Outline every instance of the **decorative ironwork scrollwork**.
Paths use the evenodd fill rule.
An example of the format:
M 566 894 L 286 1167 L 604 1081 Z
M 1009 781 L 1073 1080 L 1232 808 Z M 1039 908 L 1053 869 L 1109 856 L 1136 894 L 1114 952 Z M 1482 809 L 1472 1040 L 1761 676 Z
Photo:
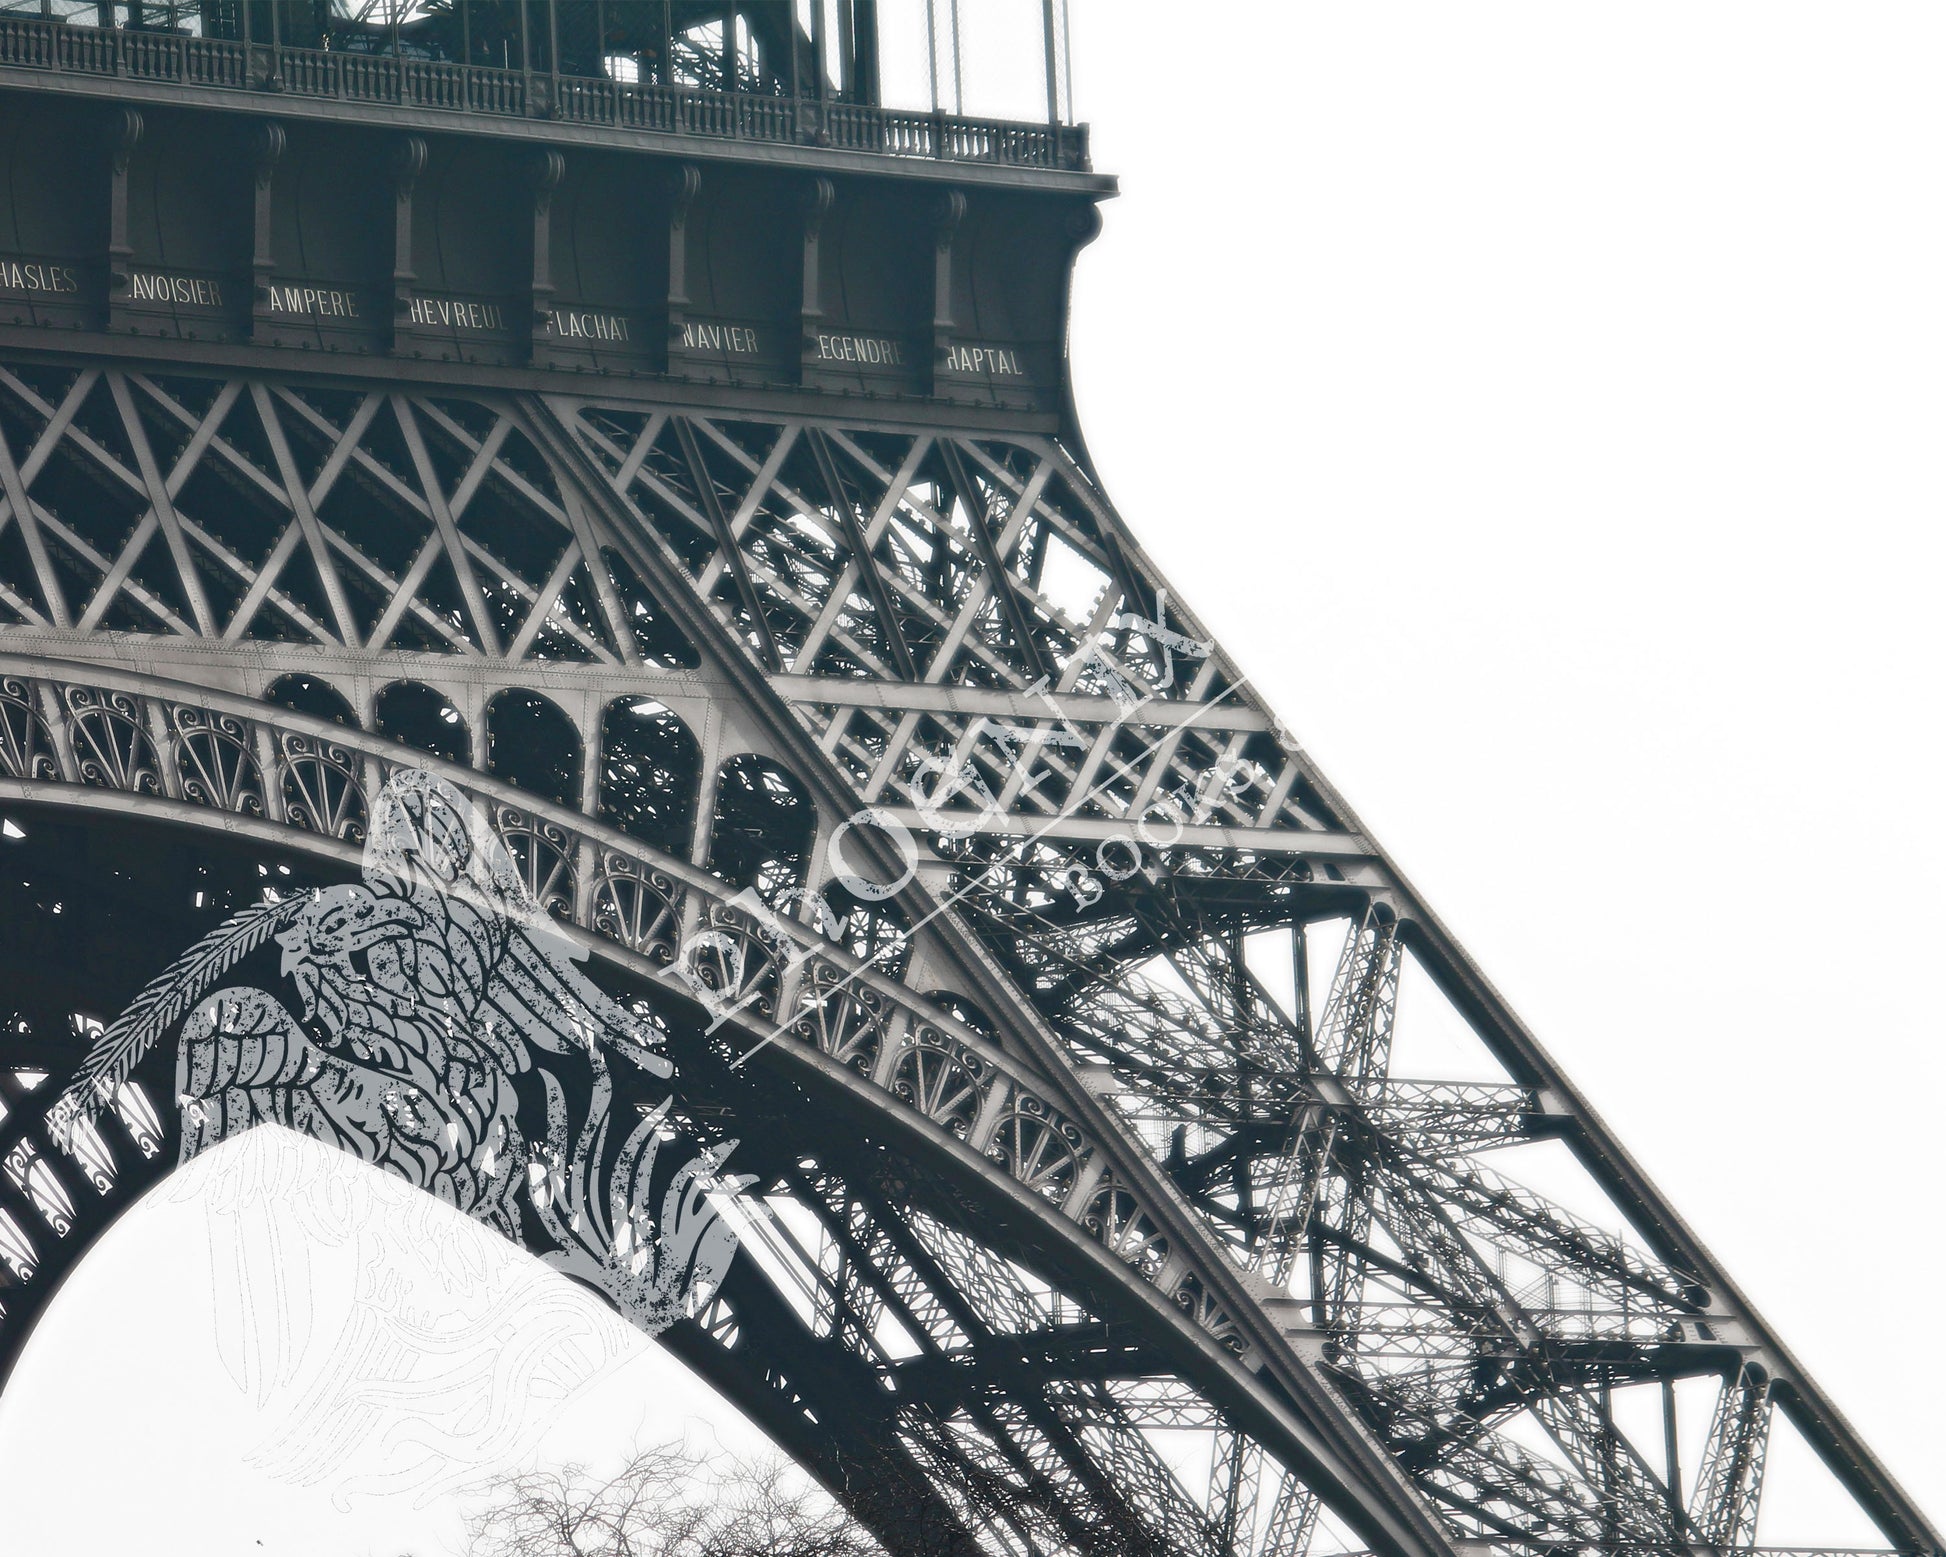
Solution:
M 887 1001 L 876 991 L 858 984 L 836 966 L 820 961 L 809 970 L 802 1004 L 809 1009 L 794 1025 L 792 1031 L 838 1062 L 869 1076 L 879 1059 L 888 1015 Z
M 604 850 L 599 863 L 592 903 L 593 929 L 661 965 L 674 961 L 684 890 L 663 873 L 616 851 Z
M 505 846 L 519 878 L 535 902 L 547 914 L 565 922 L 573 919 L 576 891 L 576 874 L 572 859 L 572 843 L 566 831 L 558 825 L 504 804 L 493 808 L 493 827 Z
M 66 1140 L 58 1142 L 98 1194 L 106 1194 L 114 1185 L 116 1163 L 105 1139 L 91 1121 L 77 1119 L 65 1132 Z
M 37 1252 L 32 1241 L 6 1211 L 0 1209 L 0 1261 L 18 1282 L 24 1283 L 32 1280 L 38 1267 Z
M 261 770 L 250 743 L 248 727 L 236 717 L 192 706 L 174 705 L 169 711 L 176 769 L 183 796 L 192 803 L 255 817 L 265 816 L 266 806 Z
M 963 1140 L 969 1132 L 993 1077 L 992 1065 L 969 1046 L 929 1026 L 922 1026 L 909 1038 L 895 1068 L 892 1083 L 893 1094 L 919 1110 L 924 1115 Z
M 369 814 L 366 799 L 357 775 L 356 759 L 349 750 L 332 742 L 297 732 L 282 732 L 279 737 L 285 817 L 290 825 L 356 843 L 364 841 Z
M 1208 1333 L 1227 1350 L 1240 1356 L 1247 1348 L 1247 1344 L 1230 1313 L 1208 1291 L 1201 1279 L 1192 1273 L 1184 1276 L 1173 1294 L 1173 1299 L 1191 1318 L 1198 1327 Z
M 32 684 L 16 678 L 0 678 L 0 771 L 14 778 L 44 781 L 59 781 L 60 771 L 49 729 L 34 704 Z
M 712 904 L 705 919 L 710 929 L 696 938 L 695 970 L 726 1002 L 732 1000 L 738 1010 L 773 1018 L 776 1012 L 776 944 L 752 917 L 726 903 Z
M 31 1141 L 17 1141 L 4 1160 L 5 1173 L 19 1191 L 27 1196 L 48 1226 L 57 1236 L 66 1237 L 72 1229 L 75 1212 L 74 1204 L 56 1174 Z
M 144 1158 L 151 1159 L 159 1155 L 165 1141 L 163 1124 L 153 1104 L 139 1083 L 131 1079 L 124 1081 L 114 1094 L 114 1106 L 121 1123 Z
M 1080 1130 L 1041 1099 L 1029 1093 L 1017 1092 L 986 1151 L 986 1155 L 1006 1168 L 1016 1180 L 1037 1193 L 1061 1204 L 1074 1189 L 1087 1143 Z
M 1081 1218 L 1081 1225 L 1110 1251 L 1152 1281 L 1168 1262 L 1171 1244 L 1135 1196 L 1125 1188 L 1111 1181 L 1104 1184 L 1093 1193 Z
M 141 705 L 133 696 L 117 691 L 70 685 L 63 689 L 63 699 L 68 715 L 68 740 L 83 784 L 141 794 L 162 794 L 161 770 L 154 745 L 143 727 Z

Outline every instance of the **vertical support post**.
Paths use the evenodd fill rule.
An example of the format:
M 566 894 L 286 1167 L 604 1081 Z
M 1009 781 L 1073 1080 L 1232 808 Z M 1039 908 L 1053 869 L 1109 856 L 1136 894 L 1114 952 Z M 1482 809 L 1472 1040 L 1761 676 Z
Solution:
M 934 294 L 930 362 L 927 386 L 928 393 L 938 394 L 950 349 L 950 333 L 954 327 L 952 303 L 954 241 L 966 211 L 966 199 L 962 191 L 952 190 L 937 198 L 933 206 L 934 241 Z
M 528 0 L 518 0 L 521 53 L 521 67 L 524 76 L 531 77 L 532 72 L 530 24 L 528 9 Z
M 821 228 L 834 200 L 834 187 L 828 178 L 815 177 L 806 191 L 803 199 L 802 296 L 800 315 L 800 382 L 805 382 L 818 358 L 818 336 L 823 318 L 820 261 Z
M 838 39 L 839 67 L 838 100 L 850 102 L 857 101 L 856 18 L 854 0 L 838 0 Z
M 108 125 L 109 190 L 106 300 L 108 324 L 113 329 L 129 291 L 133 251 L 129 241 L 127 213 L 127 175 L 132 156 L 145 128 L 140 112 L 128 106 L 113 111 Z
M 548 55 L 550 86 L 549 102 L 551 114 L 557 112 L 560 99 L 559 81 L 560 77 L 558 16 L 558 0 L 547 0 L 548 32 Z
M 473 63 L 472 52 L 470 18 L 470 0 L 457 0 L 461 27 L 462 64 L 469 66 Z
M 881 97 L 877 8 L 878 0 L 852 0 L 853 18 L 853 68 L 855 76 L 853 87 L 855 100 L 873 107 L 879 106 Z
M 564 156 L 557 150 L 543 150 L 534 158 L 530 168 L 533 193 L 529 323 L 526 331 L 530 362 L 552 339 L 552 300 L 555 290 L 551 277 L 551 203 L 554 190 L 559 186 L 565 171 Z
M 724 5 L 719 63 L 722 81 L 722 91 L 731 92 L 737 91 L 737 66 L 738 56 L 736 32 L 736 6 L 732 3 Z
M 787 6 L 787 15 L 784 33 L 788 47 L 788 68 L 787 89 L 793 104 L 794 118 L 802 119 L 797 110 L 797 105 L 802 95 L 796 7 L 795 0 Z
M 1073 78 L 1073 54 L 1071 34 L 1071 0 L 1060 0 L 1061 10 L 1061 47 L 1064 83 L 1066 92 L 1066 110 L 1067 122 L 1072 124 L 1076 118 Z
M 418 135 L 407 135 L 396 145 L 390 162 L 395 196 L 394 262 L 392 276 L 392 348 L 396 353 L 408 344 L 413 334 L 416 274 L 413 268 L 413 204 L 416 181 L 423 171 L 427 156 L 426 142 Z
M 688 250 L 687 219 L 700 185 L 700 171 L 695 164 L 680 164 L 669 177 L 668 288 L 666 303 L 665 370 L 675 371 L 685 359 L 688 322 L 687 268 Z
M 956 116 L 964 115 L 961 51 L 961 28 L 959 0 L 950 0 L 951 38 L 951 51 L 953 66 L 953 80 L 954 112 Z
M 1060 110 L 1058 84 L 1058 66 L 1056 46 L 1055 0 L 1042 0 L 1045 77 L 1048 125 L 1057 130 L 1060 123 Z
M 936 117 L 941 109 L 938 52 L 937 0 L 926 0 L 926 11 L 930 98 L 931 110 Z
M 666 87 L 674 85 L 672 53 L 674 35 L 672 13 L 672 0 L 661 0 L 659 11 L 658 34 L 660 84 Z
M 1665 1450 L 1666 1486 L 1673 1530 L 1682 1530 L 1685 1506 L 1683 1501 L 1674 1380 L 1666 1378 L 1661 1381 Z
M 272 240 L 272 198 L 274 171 L 287 143 L 283 128 L 272 121 L 259 122 L 252 138 L 252 242 L 249 337 L 257 342 L 270 340 L 275 323 L 271 310 L 271 286 L 275 267 Z
M 812 44 L 815 66 L 815 97 L 821 105 L 827 100 L 830 75 L 826 9 L 827 0 L 812 0 Z

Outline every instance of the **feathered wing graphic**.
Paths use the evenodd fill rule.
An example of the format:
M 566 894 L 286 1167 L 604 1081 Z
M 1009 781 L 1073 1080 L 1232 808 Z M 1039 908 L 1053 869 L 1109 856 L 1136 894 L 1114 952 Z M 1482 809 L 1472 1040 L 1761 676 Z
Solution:
M 240 911 L 189 950 L 140 992 L 134 1001 L 100 1035 L 47 1117 L 57 1141 L 66 1146 L 75 1123 L 90 1120 L 108 1103 L 146 1053 L 178 1021 L 204 988 L 289 923 L 302 906 L 301 901 L 263 903 Z
M 611 1056 L 654 1079 L 673 1076 L 655 1019 L 615 1003 L 573 965 L 584 954 L 548 923 L 483 815 L 447 782 L 420 770 L 396 773 L 376 801 L 359 884 L 338 886 L 240 911 L 153 981 L 100 1037 L 59 1104 L 65 1121 L 92 1116 L 153 1045 L 181 1022 L 176 1097 L 183 1114 L 182 1160 L 260 1123 L 280 1124 L 359 1158 L 518 1239 L 522 1182 L 533 1211 L 556 1245 L 551 1263 L 606 1292 L 642 1329 L 661 1330 L 716 1289 L 736 1242 L 710 1201 L 750 1181 L 718 1177 L 731 1143 L 706 1150 L 674 1174 L 657 1220 L 647 1204 L 657 1151 L 672 1136 L 667 1096 L 634 1128 L 609 1166 Z M 212 987 L 240 960 L 274 939 L 296 1009 L 260 988 Z M 577 1131 L 554 1065 L 564 1061 L 588 1066 L 589 1101 Z M 534 1070 L 537 1052 L 553 1062 L 539 1068 L 546 1120 L 523 1119 L 517 1079 Z

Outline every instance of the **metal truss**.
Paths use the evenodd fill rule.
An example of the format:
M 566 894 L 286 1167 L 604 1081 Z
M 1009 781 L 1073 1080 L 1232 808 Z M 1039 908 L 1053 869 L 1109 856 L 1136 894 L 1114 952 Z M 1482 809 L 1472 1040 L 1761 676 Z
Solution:
M 1190 1316 L 1170 1303 L 1142 1317 L 1102 1320 L 1068 1289 L 1117 1284 L 1113 1251 L 1102 1250 L 1093 1276 L 1055 1286 L 982 1241 L 993 1219 L 950 1181 L 889 1153 L 910 1146 L 897 1128 L 828 1140 L 816 1096 L 797 1095 L 792 1073 L 739 1085 L 727 1062 L 763 1030 L 739 1022 L 730 1041 L 685 1062 L 684 1073 L 704 1075 L 689 1097 L 700 1134 L 763 1119 L 762 1139 L 747 1142 L 739 1166 L 758 1169 L 765 1193 L 749 1201 L 748 1258 L 674 1343 L 895 1540 L 947 1551 L 968 1536 L 950 1500 L 974 1488 L 972 1528 L 1012 1551 L 1216 1552 L 1197 1501 L 1140 1435 L 1149 1424 L 1236 1436 L 1228 1416 L 1153 1344 L 1155 1320 L 1186 1327 Z M 113 1108 L 63 1141 L 47 1118 L 66 1050 L 39 1009 L 12 1062 L 33 1053 L 50 1069 L 0 1071 L 0 1263 L 0 1343 L 10 1361 L 48 1298 L 90 1240 L 174 1163 L 182 1130 L 168 1101 L 181 1084 L 161 1056 L 118 1090 Z M 188 795 L 168 761 L 124 764 L 126 814 L 179 823 L 187 816 L 245 839 L 263 862 L 298 861 L 300 886 L 320 865 L 347 864 L 357 805 L 342 805 L 337 836 L 294 809 L 279 817 Z M 926 1089 L 893 1090 L 941 1037 L 930 1026 L 898 1040 L 913 1002 L 893 987 L 861 991 L 849 1019 L 800 1026 L 789 1049 L 816 1088 L 860 1062 L 893 1087 L 870 1093 L 880 1114 L 923 1099 Z M 572 838 L 572 819 L 538 816 L 477 778 L 470 792 L 511 852 Z M 663 881 L 666 894 L 714 897 L 724 931 L 740 925 L 725 883 L 666 861 L 684 879 Z M 652 975 L 668 964 L 611 944 L 607 949 L 656 998 L 678 1008 Z M 372 741 L 327 752 L 353 761 L 348 796 L 376 776 Z M 138 695 L 103 689 L 85 707 L 159 713 Z M 857 968 L 837 949 L 807 966 L 806 978 L 826 980 Z M 753 937 L 754 981 L 775 990 L 776 956 Z M 1007 1164 L 969 1154 L 956 1173 L 1005 1180 Z M 569 868 L 558 853 L 534 876 L 534 853 L 519 853 L 522 871 L 545 884 Z M 65 781 L 44 776 L 9 790 L 45 803 Z M 288 785 L 257 783 L 244 755 L 239 797 L 285 792 Z M 1009 1087 L 1001 1062 L 983 1068 L 982 1101 Z M 1044 1203 L 1023 1183 L 1014 1214 L 1032 1220 Z M 212 710 L 210 720 L 245 740 L 262 732 Z M 986 1490 L 981 1455 L 1000 1457 L 1008 1472 Z M 315 749 L 300 741 L 282 773 L 301 772 Z M 921 1138 L 939 1128 L 915 1109 L 905 1133 Z M 91 1000 L 65 978 L 56 1009 Z M 551 1245 L 529 1226 L 529 1251 L 546 1255 Z M 614 935 L 620 921 L 597 914 L 596 934 Z M 1031 1093 L 1012 1088 L 1010 1107 L 1034 1106 Z M 843 1422 L 852 1430 L 837 1440 L 817 1424 Z M 72 726 L 56 739 L 69 746 L 86 739 Z M 33 687 L 6 677 L 8 696 Z
M 667 416 L 551 399 L 631 514 L 656 533 L 723 626 L 740 637 L 867 802 L 885 806 L 954 863 L 958 914 L 1094 1083 L 1232 1257 L 1269 1282 L 1293 1343 L 1318 1346 L 1353 1402 L 1463 1536 L 1531 1545 L 1754 1542 L 1769 1398 L 1779 1393 L 1842 1477 L 1862 1463 L 1840 1424 L 1533 1045 L 1121 529 L 1102 495 L 1057 444 Z M 1413 956 L 1506 1070 L 1502 1083 L 1395 1082 L 1389 1072 L 1402 964 Z M 1644 1454 L 1613 1422 L 1615 1389 L 1714 1375 L 1727 1379 L 1686 1507 L 1680 1453 Z M 1555 1140 L 1571 1148 L 1609 1212 L 1593 1226 L 1473 1159 Z M 1322 921 L 1343 925 L 1344 951 L 1323 1011 L 1311 1010 L 1305 934 Z M 1893 1541 L 1933 1539 L 1889 1481 L 1869 1488 L 1847 1476 Z M 1245 944 L 1280 938 L 1296 971 L 1282 1000 L 1265 988 Z M 1524 1423 L 1536 1451 L 1515 1448 L 1502 1429 Z
M 537 899 L 620 972 L 725 1019 L 706 1048 L 727 1110 L 771 1117 L 784 1088 L 831 1101 L 887 1152 L 794 1138 L 765 1174 L 734 1281 L 671 1339 L 882 1529 L 898 1507 L 922 1509 L 939 1550 L 1293 1553 L 1324 1549 L 1330 1524 L 1386 1551 L 1753 1548 L 1772 1416 L 1778 1407 L 1899 1551 L 1937 1550 L 1935 1535 L 1646 1182 L 1172 592 L 1062 445 L 873 419 L 777 420 L 594 398 L 527 398 L 18 363 L 0 373 L 0 796 L 202 826 L 342 867 L 389 772 L 420 764 L 445 774 L 488 814 Z M 175 1126 L 155 1116 L 149 1077 L 89 1141 L 49 1141 L 18 1077 L 0 1125 L 0 1341 L 9 1356 L 111 1193 L 162 1170 Z M 860 805 L 921 841 L 915 879 L 867 913 L 833 883 L 842 823 Z M 1419 1000 L 1499 1066 L 1497 1080 L 1394 1077 Z M 1703 1443 L 1635 1442 L 1616 1401 L 1678 1386 L 1718 1391 Z M 524 764 L 503 717 L 511 693 L 548 700 L 566 733 L 556 755 Z M 388 721 L 387 691 L 406 682 L 435 694 L 452 731 Z M 841 847 L 891 879 L 900 859 L 856 825 Z M 659 747 L 616 717 L 650 699 Z M 1200 1434 L 1197 1474 L 1157 1435 Z M 748 1067 L 728 1057 L 781 1032 Z

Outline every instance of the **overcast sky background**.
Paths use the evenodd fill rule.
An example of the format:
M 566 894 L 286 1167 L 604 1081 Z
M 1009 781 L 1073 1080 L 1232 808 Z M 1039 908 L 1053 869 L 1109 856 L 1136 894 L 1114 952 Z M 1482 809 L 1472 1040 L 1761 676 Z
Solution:
M 1941 872 L 1946 846 L 1937 800 L 1946 246 L 1946 11 L 1932 3 L 1262 3 L 1200 8 L 1188 33 L 1165 32 L 1159 2 L 1074 0 L 1075 104 L 1123 189 L 1078 271 L 1071 349 L 1088 444 L 1123 514 L 1188 599 L 1678 1208 L 1923 1507 L 1946 1518 L 1946 1356 L 1928 1332 L 1940 1314 Z M 355 1452 L 321 1485 L 294 1486 L 274 1443 L 330 1359 L 387 1339 L 351 1336 L 357 1281 L 397 1280 L 429 1334 L 442 1301 L 482 1315 L 507 1294 L 486 1262 L 448 1294 L 415 1256 L 431 1226 L 380 1216 L 396 1268 L 375 1276 L 348 1221 L 316 1225 L 331 1201 L 305 1179 L 285 1197 L 311 1209 L 247 1222 L 309 1289 L 311 1348 L 264 1404 L 221 1278 L 240 1219 L 208 1194 L 167 1197 L 126 1219 L 61 1297 L 0 1404 L 0 1471 L 13 1552 L 437 1554 L 455 1539 L 453 1504 L 375 1493 Z M 703 1421 L 734 1445 L 752 1436 L 655 1351 L 573 1301 L 514 1330 L 551 1337 L 558 1355 L 478 1391 L 486 1431 L 509 1389 L 598 1374 L 537 1436 L 495 1443 L 520 1455 L 606 1457 L 612 1445 Z M 1033 0 L 966 0 L 968 110 L 1035 113 Z M 471 1384 L 440 1403 L 460 1423 Z
M 1942 373 L 1946 366 L 1946 9 L 1930 3 L 1302 4 L 1207 8 L 1180 42 L 1154 30 L 1161 6 L 1076 4 L 1077 105 L 1123 191 L 1078 271 L 1073 364 L 1089 446 L 1123 515 L 1340 789 L 1751 1299 L 1935 1521 L 1946 1516 L 1946 1353 L 1922 1339 L 1941 1315 L 1941 898 Z

